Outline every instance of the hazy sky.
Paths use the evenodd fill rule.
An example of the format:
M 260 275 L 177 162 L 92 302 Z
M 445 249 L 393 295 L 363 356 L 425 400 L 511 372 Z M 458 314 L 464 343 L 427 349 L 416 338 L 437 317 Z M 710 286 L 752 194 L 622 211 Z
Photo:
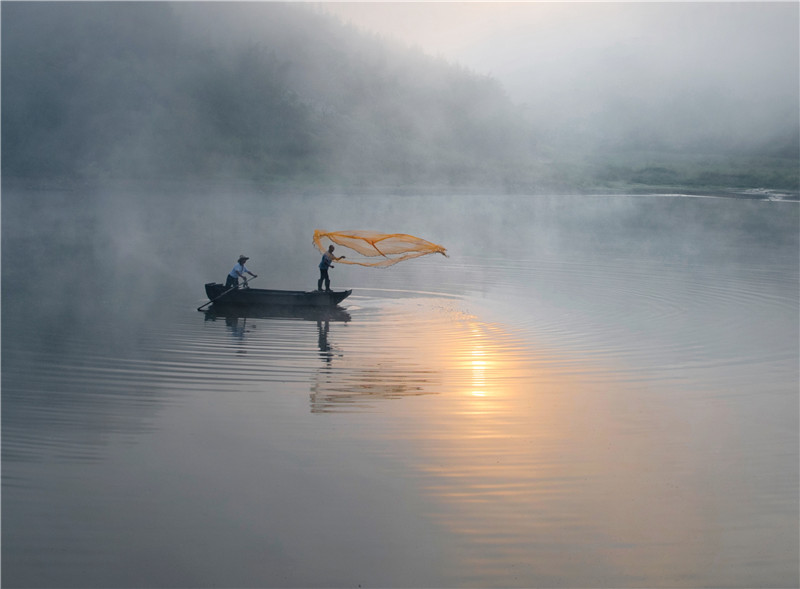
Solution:
M 701 124 L 719 129 L 729 125 L 740 127 L 735 133 L 742 136 L 770 128 L 771 133 L 797 118 L 800 82 L 799 6 L 797 2 L 386 2 L 322 3 L 321 8 L 356 26 L 402 42 L 499 79 L 515 101 L 530 105 L 537 113 L 559 117 L 563 112 L 592 118 L 633 110 L 644 114 L 652 122 L 662 114 L 691 128 Z
M 635 51 L 653 64 L 690 74 L 713 70 L 720 74 L 754 77 L 796 89 L 798 54 L 798 4 L 794 2 L 767 3 L 763 2 L 627 2 L 359 2 L 355 3 L 325 2 L 321 7 L 354 25 L 421 48 L 428 53 L 461 63 L 480 72 L 495 75 L 514 90 L 526 88 L 525 74 L 561 71 L 563 77 L 572 68 L 583 68 L 601 53 Z

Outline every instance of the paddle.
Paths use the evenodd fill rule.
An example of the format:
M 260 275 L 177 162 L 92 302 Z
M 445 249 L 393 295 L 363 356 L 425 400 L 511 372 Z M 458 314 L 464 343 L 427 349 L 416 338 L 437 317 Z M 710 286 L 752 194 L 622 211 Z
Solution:
M 225 296 L 228 293 L 239 288 L 239 284 L 230 288 L 218 296 L 197 308 L 198 311 L 200 311 L 205 307 L 211 304 Z M 244 283 L 241 288 L 246 288 L 248 284 L 248 278 L 243 278 Z M 249 279 L 251 282 L 257 277 L 253 277 Z

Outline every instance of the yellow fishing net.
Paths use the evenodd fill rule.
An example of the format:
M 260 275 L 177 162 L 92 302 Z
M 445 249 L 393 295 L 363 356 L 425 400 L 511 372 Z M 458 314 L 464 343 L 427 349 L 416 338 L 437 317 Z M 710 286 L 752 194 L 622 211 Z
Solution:
M 339 257 L 345 254 L 346 258 L 337 260 L 338 263 L 375 267 L 387 267 L 402 261 L 434 253 L 439 253 L 447 257 L 446 248 L 411 235 L 403 234 L 387 234 L 371 231 L 356 230 L 332 232 L 324 232 L 316 229 L 312 240 L 322 254 L 328 250 L 329 245 L 333 244 L 347 248 L 347 251 L 335 251 L 334 255 Z

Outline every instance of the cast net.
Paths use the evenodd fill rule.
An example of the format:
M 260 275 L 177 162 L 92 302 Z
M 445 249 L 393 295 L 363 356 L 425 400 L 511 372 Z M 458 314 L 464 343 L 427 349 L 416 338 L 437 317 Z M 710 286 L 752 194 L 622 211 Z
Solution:
M 331 244 L 345 248 L 345 251 L 335 251 L 334 255 L 338 257 L 345 255 L 346 259 L 339 259 L 336 263 L 347 264 L 353 264 L 371 267 L 387 267 L 402 261 L 434 253 L 439 253 L 447 257 L 446 251 L 444 247 L 414 236 L 405 234 L 388 234 L 371 231 L 358 230 L 331 232 L 315 230 L 313 238 L 314 243 L 321 253 L 326 252 Z

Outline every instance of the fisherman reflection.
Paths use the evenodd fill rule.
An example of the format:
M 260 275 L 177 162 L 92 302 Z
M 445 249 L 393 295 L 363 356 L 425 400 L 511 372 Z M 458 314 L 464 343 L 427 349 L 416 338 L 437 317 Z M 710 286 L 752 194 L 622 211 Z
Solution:
M 333 358 L 333 353 L 328 338 L 330 323 L 328 320 L 317 320 L 318 334 L 318 345 L 320 352 L 320 357 L 324 360 L 326 364 L 330 364 Z
M 243 341 L 245 336 L 247 319 L 233 316 L 227 316 L 225 319 L 226 324 L 232 336 L 236 339 Z

